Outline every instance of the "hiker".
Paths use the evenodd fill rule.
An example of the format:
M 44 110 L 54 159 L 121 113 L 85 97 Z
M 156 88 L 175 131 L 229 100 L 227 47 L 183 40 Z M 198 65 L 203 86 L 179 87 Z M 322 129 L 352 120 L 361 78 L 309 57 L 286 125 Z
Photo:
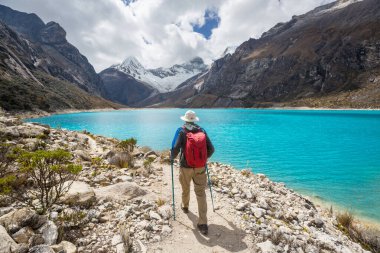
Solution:
M 174 145 L 172 149 L 172 162 L 180 152 L 180 169 L 179 180 L 182 187 L 182 199 L 181 208 L 184 213 L 188 213 L 190 197 L 190 184 L 192 180 L 194 184 L 194 190 L 197 198 L 199 218 L 197 226 L 202 234 L 207 235 L 208 231 L 207 218 L 207 204 L 205 191 L 207 184 L 206 166 L 207 160 L 214 152 L 214 148 L 209 138 L 204 130 L 194 122 L 199 121 L 199 120 L 194 111 L 188 110 L 185 115 L 180 117 L 185 122 L 181 129 L 177 132 L 178 136 L 175 136 Z

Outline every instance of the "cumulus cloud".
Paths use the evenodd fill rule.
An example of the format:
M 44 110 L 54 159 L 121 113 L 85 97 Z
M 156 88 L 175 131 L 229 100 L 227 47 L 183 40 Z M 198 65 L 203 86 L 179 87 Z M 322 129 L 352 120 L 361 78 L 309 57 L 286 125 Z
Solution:
M 77 47 L 89 60 L 97 71 L 101 70 L 121 61 L 128 56 L 134 56 L 140 60 L 145 67 L 153 67 L 168 66 L 186 61 L 194 57 L 199 56 L 209 63 L 214 59 L 218 58 L 227 46 L 238 45 L 250 38 L 258 38 L 264 32 L 279 22 L 284 22 L 290 19 L 292 15 L 302 14 L 318 6 L 333 1 L 329 0 L 229 0 L 222 1 L 218 0 L 105 0 L 89 1 L 77 0 L 61 1 L 39 0 L 0 0 L 0 3 L 20 11 L 38 14 L 44 22 L 57 21 L 67 32 L 68 41 Z M 201 27 L 207 22 L 205 15 L 208 10 L 219 17 L 219 25 L 213 29 L 211 35 L 208 39 L 203 35 L 194 31 L 194 26 Z

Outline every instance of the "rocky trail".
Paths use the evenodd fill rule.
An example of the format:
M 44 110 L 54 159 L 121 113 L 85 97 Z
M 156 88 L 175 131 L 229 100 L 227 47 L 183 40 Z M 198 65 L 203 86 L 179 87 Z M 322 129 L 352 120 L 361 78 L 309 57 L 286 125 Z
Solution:
M 157 250 L 164 252 L 195 252 L 251 252 L 252 244 L 244 230 L 243 230 L 233 223 L 233 210 L 231 210 L 231 206 L 225 205 L 221 202 L 218 195 L 215 191 L 213 193 L 215 209 L 213 213 L 210 192 L 208 188 L 206 190 L 208 210 L 209 232 L 207 236 L 203 236 L 197 229 L 198 214 L 197 203 L 192 184 L 191 189 L 191 194 L 189 210 L 188 214 L 183 213 L 180 207 L 181 201 L 181 187 L 178 180 L 179 170 L 178 164 L 174 167 L 175 187 L 176 220 L 171 222 L 173 233 L 162 241 L 151 246 L 148 252 L 154 252 Z M 168 164 L 163 171 L 163 190 L 165 198 L 170 202 L 172 189 L 171 186 L 171 169 Z

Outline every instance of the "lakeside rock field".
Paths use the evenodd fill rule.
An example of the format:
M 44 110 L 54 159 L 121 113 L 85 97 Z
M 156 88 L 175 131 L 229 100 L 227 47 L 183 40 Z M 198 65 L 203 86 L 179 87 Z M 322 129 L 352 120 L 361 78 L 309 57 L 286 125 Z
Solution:
M 273 252 L 289 252 L 293 253 L 312 252 L 369 252 L 352 239 L 337 220 L 336 214 L 317 205 L 305 197 L 288 188 L 282 183 L 271 182 L 264 174 L 254 174 L 247 170 L 238 171 L 231 166 L 215 162 L 209 163 L 209 168 L 216 211 L 213 213 L 208 189 L 207 189 L 209 225 L 209 236 L 205 237 L 196 230 L 197 207 L 195 197 L 191 194 L 190 215 L 185 215 L 180 211 L 180 189 L 177 177 L 179 164 L 175 161 L 176 209 L 177 219 L 173 221 L 170 166 L 169 152 L 156 152 L 147 147 L 141 147 L 130 145 L 125 149 L 121 149 L 119 140 L 96 135 L 86 132 L 69 131 L 32 123 L 25 123 L 11 115 L 0 116 L 0 134 L 2 145 L 30 152 L 41 150 L 57 150 L 62 149 L 70 153 L 70 163 L 81 165 L 81 169 L 74 180 L 65 181 L 68 191 L 44 212 L 37 208 L 39 199 L 32 199 L 28 202 L 23 201 L 5 189 L 0 198 L 0 253 L 21 252 L 43 253 L 48 252 L 119 252 Z M 22 163 L 17 156 L 8 165 L 8 174 L 16 173 L 21 167 Z M 39 188 L 28 179 L 20 184 L 20 188 L 28 186 L 34 194 Z M 371 239 L 380 244 L 379 236 Z

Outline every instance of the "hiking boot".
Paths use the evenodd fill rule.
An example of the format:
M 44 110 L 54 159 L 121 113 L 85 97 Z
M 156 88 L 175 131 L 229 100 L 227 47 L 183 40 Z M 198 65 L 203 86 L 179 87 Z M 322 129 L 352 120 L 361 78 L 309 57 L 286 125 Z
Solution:
M 206 235 L 208 234 L 208 228 L 207 224 L 198 224 L 197 226 L 198 228 L 201 233 L 201 234 Z
M 188 207 L 185 207 L 181 206 L 181 208 L 183 211 L 183 212 L 187 214 L 188 212 L 189 214 L 189 210 Z

